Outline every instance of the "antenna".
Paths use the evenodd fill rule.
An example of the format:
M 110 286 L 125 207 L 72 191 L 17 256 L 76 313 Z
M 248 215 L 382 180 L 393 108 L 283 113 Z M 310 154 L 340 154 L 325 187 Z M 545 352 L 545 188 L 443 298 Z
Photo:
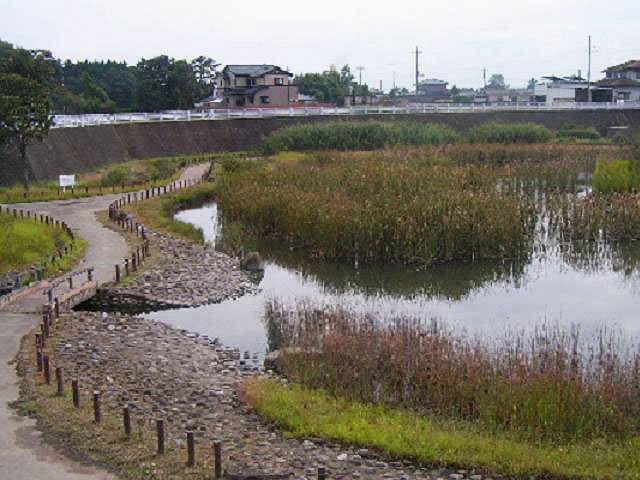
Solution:
M 415 51 L 412 53 L 415 53 L 415 82 L 416 94 L 418 93 L 419 77 L 420 76 L 419 69 L 419 55 L 423 53 L 423 52 L 419 50 L 418 46 L 416 46 Z
M 362 72 L 364 69 L 364 67 L 362 66 L 357 66 L 356 68 L 359 72 L 359 85 L 362 85 Z

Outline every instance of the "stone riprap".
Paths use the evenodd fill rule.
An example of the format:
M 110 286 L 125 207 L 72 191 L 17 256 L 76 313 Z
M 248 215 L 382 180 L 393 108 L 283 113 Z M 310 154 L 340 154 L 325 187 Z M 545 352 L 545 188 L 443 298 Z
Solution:
M 449 471 L 428 469 L 405 461 L 390 461 L 366 449 L 348 448 L 313 439 L 303 440 L 287 439 L 244 406 L 238 398 L 238 385 L 247 375 L 264 375 L 255 358 L 246 358 L 237 350 L 225 348 L 215 340 L 139 317 L 117 314 L 75 312 L 55 330 L 55 366 L 63 366 L 68 379 L 79 378 L 83 403 L 89 401 L 89 392 L 96 388 L 102 392 L 103 403 L 110 411 L 119 412 L 125 403 L 130 406 L 134 427 L 146 425 L 150 430 L 157 418 L 165 421 L 168 445 L 184 448 L 184 433 L 188 430 L 196 431 L 196 449 L 210 449 L 213 438 L 222 439 L 224 467 L 228 474 L 225 478 L 269 478 L 316 479 L 317 466 L 324 465 L 330 479 L 389 479 L 482 478 L 473 471 Z
M 163 305 L 163 309 L 168 308 L 193 307 L 218 302 L 230 298 L 235 298 L 255 290 L 250 275 L 240 269 L 240 265 L 238 260 L 212 248 L 195 244 L 167 235 L 147 230 L 146 234 L 151 244 L 155 258 L 149 259 L 153 262 L 130 281 L 103 289 L 105 297 L 111 297 L 110 305 L 112 309 L 119 296 L 142 297 L 152 303 L 156 302 Z

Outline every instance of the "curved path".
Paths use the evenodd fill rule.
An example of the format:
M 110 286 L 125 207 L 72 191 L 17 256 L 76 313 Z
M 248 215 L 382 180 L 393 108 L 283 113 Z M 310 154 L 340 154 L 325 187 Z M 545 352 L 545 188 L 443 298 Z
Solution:
M 25 480 L 39 479 L 56 480 L 109 480 L 117 478 L 108 472 L 71 460 L 43 441 L 34 420 L 16 415 L 7 403 L 17 399 L 19 380 L 12 362 L 20 341 L 40 320 L 40 313 L 46 300 L 43 289 L 36 290 L 24 296 L 0 312 L 0 479 Z M 95 266 L 94 279 L 100 284 L 113 280 L 113 265 L 120 262 L 128 253 L 128 248 L 122 236 L 100 224 L 95 217 L 96 212 L 107 209 L 109 204 L 123 195 L 121 193 L 79 199 L 10 205 L 14 208 L 21 208 L 52 216 L 67 223 L 75 233 L 81 236 L 87 243 L 85 255 L 77 268 Z M 179 180 L 199 179 L 208 168 L 208 164 L 189 166 L 183 172 Z

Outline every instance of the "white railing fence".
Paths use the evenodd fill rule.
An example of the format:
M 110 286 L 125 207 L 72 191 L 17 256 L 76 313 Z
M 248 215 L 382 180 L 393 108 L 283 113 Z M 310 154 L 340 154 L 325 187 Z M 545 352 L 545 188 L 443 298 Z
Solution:
M 446 113 L 470 113 L 520 111 L 564 111 L 587 110 L 617 110 L 640 109 L 640 102 L 608 103 L 573 103 L 548 105 L 543 103 L 519 103 L 479 104 L 413 104 L 405 106 L 382 106 L 368 105 L 348 107 L 335 107 L 255 108 L 198 110 L 175 110 L 156 113 L 130 113 L 67 115 L 55 115 L 53 128 L 61 128 L 131 123 L 177 121 L 216 120 L 224 120 L 234 118 L 254 118 L 347 115 L 419 114 Z

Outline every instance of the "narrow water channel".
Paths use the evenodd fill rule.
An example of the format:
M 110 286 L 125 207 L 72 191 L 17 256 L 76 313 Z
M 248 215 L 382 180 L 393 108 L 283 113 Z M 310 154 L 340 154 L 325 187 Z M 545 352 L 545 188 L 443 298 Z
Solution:
M 303 256 L 275 246 L 260 252 L 266 260 L 264 276 L 260 281 L 258 293 L 202 307 L 155 312 L 147 315 L 176 327 L 219 338 L 224 345 L 263 355 L 268 348 L 262 318 L 265 303 L 271 299 L 287 302 L 303 300 L 324 303 L 339 303 L 385 316 L 405 314 L 426 320 L 437 319 L 477 335 L 490 335 L 508 329 L 527 329 L 542 323 L 578 324 L 585 334 L 596 332 L 600 327 L 614 328 L 637 338 L 640 333 L 637 311 L 640 304 L 640 273 L 638 266 L 640 247 L 634 246 L 621 253 L 603 249 L 592 255 L 582 256 L 568 255 L 551 248 L 533 252 L 526 262 L 500 263 L 496 262 L 450 263 L 424 269 L 402 266 L 362 265 L 358 268 L 348 264 L 307 260 Z M 180 211 L 175 218 L 201 228 L 206 241 L 214 245 L 220 230 L 216 203 L 210 203 L 199 208 Z

